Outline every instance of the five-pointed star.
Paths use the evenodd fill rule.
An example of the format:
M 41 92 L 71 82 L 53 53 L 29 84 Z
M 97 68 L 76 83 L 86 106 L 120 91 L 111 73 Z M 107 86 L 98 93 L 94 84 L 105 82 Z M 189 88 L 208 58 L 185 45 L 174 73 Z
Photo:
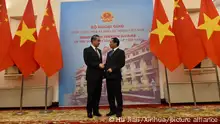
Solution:
M 46 27 L 46 31 L 49 31 L 51 29 L 48 27 Z
M 33 37 L 34 32 L 35 34 L 36 28 L 27 28 L 29 27 L 25 24 L 24 20 L 22 24 L 22 29 L 17 31 L 16 34 L 16 35 L 20 37 L 20 47 L 26 42 L 29 40 L 29 41 L 36 42 L 36 40 L 34 36 Z
M 1 21 L 0 19 L 0 24 L 4 22 L 6 22 L 7 24 L 8 20 L 6 17 L 5 19 Z
M 179 18 L 175 17 L 174 16 L 174 20 L 177 20 Z
M 162 24 L 159 20 L 155 21 L 157 22 L 157 28 L 152 31 L 151 34 L 157 34 L 159 37 L 160 44 L 161 44 L 165 36 L 174 36 L 174 35 L 169 29 L 170 25 L 169 22 L 168 22 L 164 24 Z
M 206 33 L 209 40 L 214 31 L 220 31 L 220 25 L 218 24 L 220 20 L 220 17 L 218 16 L 212 19 L 209 17 L 204 13 L 203 16 L 204 14 L 204 22 L 205 20 L 204 24 L 200 25 L 198 28 L 198 29 L 205 30 L 206 30 Z
M 179 0 L 175 0 L 174 3 L 174 8 L 180 8 L 179 4 Z
M 46 8 L 45 15 L 45 16 L 49 16 L 48 11 L 47 13 L 48 9 L 49 8 Z

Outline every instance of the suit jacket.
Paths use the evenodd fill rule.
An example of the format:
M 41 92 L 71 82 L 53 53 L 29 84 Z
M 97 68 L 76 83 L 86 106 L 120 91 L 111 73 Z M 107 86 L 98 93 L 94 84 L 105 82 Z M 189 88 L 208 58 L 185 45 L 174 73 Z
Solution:
M 125 52 L 122 50 L 118 48 L 118 50 L 117 48 L 111 56 L 110 55 L 111 50 L 109 53 L 108 51 L 107 58 L 105 66 L 105 75 L 106 79 L 117 80 L 118 78 L 118 80 L 122 79 L 121 70 L 122 66 L 123 68 L 125 64 Z M 106 71 L 110 68 L 112 69 L 112 72 L 110 73 Z
M 94 81 L 99 80 L 103 78 L 104 70 L 105 69 L 101 69 L 99 66 L 100 63 L 102 63 L 102 54 L 100 49 L 98 49 L 100 55 L 100 59 L 96 51 L 90 46 L 90 47 L 84 49 L 83 55 L 85 64 L 87 65 L 86 76 L 86 80 Z

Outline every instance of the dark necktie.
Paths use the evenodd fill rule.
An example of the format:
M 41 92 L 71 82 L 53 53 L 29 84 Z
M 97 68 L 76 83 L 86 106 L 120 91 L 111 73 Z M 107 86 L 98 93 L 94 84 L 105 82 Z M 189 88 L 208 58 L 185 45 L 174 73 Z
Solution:
M 110 58 L 113 54 L 114 52 L 114 50 L 111 50 L 109 54 Z
M 94 48 L 96 49 L 96 52 L 98 55 L 100 59 L 100 54 L 98 50 L 98 48 Z

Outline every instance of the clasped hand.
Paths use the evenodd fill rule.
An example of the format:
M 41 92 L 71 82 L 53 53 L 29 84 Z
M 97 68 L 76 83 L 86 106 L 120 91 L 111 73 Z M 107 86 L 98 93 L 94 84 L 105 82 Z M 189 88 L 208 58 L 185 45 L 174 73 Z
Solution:
M 104 64 L 100 63 L 99 66 L 101 69 L 104 69 L 105 65 L 104 67 Z
M 101 63 L 100 62 L 99 67 L 102 69 L 104 69 L 105 65 Z M 106 71 L 110 73 L 112 72 L 112 69 L 110 68 Z

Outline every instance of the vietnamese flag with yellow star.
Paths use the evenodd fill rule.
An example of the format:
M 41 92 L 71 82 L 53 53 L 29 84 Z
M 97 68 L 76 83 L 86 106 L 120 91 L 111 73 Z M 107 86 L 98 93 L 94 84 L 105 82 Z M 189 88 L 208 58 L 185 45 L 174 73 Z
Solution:
M 32 2 L 32 0 L 28 0 L 28 2 L 24 13 L 20 23 L 13 40 L 11 46 L 10 54 L 14 62 L 19 69 L 22 73 L 24 77 L 26 77 L 38 70 L 39 66 L 35 60 L 34 57 L 34 53 L 35 45 L 37 40 L 37 36 L 35 20 L 34 12 Z
M 220 66 L 220 63 L 218 59 L 220 59 L 220 27 L 219 23 L 220 19 L 218 12 L 215 7 L 214 2 L 213 4 L 212 0 L 201 0 L 200 14 L 199 18 L 198 27 L 199 35 L 200 35 L 204 45 L 208 58 L 210 58 L 213 62 L 219 66 Z
M 164 9 L 162 5 L 161 0 L 155 0 L 154 13 L 153 19 L 151 32 L 150 35 L 150 49 L 153 54 L 158 57 L 159 60 L 171 71 L 172 71 L 178 67 L 181 63 L 179 57 L 177 45 L 175 37 L 173 32 L 172 31 L 171 27 Z
M 46 74 L 47 76 L 51 76 L 60 70 L 63 66 L 62 54 L 60 42 L 56 28 L 53 14 L 50 2 L 50 0 L 49 0 L 45 12 L 43 21 L 41 27 L 39 35 L 35 48 L 35 58 L 36 60 L 39 64 Z
M 201 39 L 196 28 L 195 27 L 186 9 L 182 0 L 175 0 L 174 3 L 175 3 L 174 6 L 173 26 L 173 30 L 176 37 L 177 42 L 181 61 L 188 69 L 192 69 L 202 61 L 206 56 L 205 50 Z
M 10 56 L 9 51 L 12 39 L 11 31 L 10 28 L 9 21 L 7 13 L 6 4 L 5 0 L 0 0 L 0 71 L 7 69 L 8 67 L 13 66 L 14 63 L 13 62 Z

